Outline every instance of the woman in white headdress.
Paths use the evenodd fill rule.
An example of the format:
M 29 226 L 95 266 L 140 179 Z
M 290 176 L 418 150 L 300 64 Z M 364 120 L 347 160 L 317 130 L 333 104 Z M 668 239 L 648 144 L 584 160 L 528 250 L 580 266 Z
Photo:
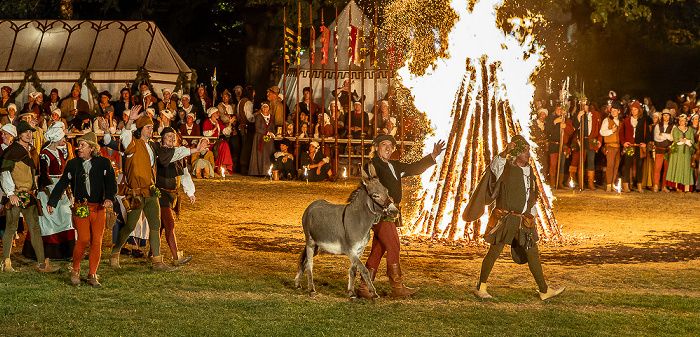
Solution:
M 41 203 L 43 214 L 38 218 L 44 246 L 45 257 L 52 259 L 68 259 L 72 258 L 75 241 L 75 233 L 72 223 L 72 215 L 70 198 L 64 193 L 53 213 L 49 214 L 46 208 L 49 196 L 55 184 L 60 178 L 64 170 L 68 155 L 64 148 L 65 142 L 64 126 L 62 122 L 54 122 L 44 135 L 46 141 L 40 153 L 40 170 L 38 183 L 39 189 L 37 196 Z M 24 245 L 23 255 L 35 256 L 31 245 Z

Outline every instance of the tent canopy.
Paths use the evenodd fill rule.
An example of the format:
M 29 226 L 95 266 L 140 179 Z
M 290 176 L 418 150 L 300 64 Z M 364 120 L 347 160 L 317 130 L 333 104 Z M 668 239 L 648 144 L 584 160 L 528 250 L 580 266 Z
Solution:
M 35 70 L 45 92 L 57 87 L 62 97 L 68 95 L 71 87 L 80 77 L 81 72 L 88 71 L 98 91 L 107 90 L 114 94 L 118 94 L 119 90 L 136 78 L 138 68 L 142 67 L 149 72 L 154 89 L 173 88 L 179 75 L 184 72 L 189 77 L 191 71 L 162 33 L 155 23 L 150 21 L 22 20 L 0 20 L 0 45 L 4 46 L 0 51 L 0 82 L 16 90 L 23 78 L 26 70 Z M 26 101 L 28 92 L 35 90 L 29 81 L 23 93 L 19 93 L 16 99 L 20 104 Z M 89 98 L 88 90 L 82 90 L 83 97 Z
M 335 44 L 333 36 L 336 26 L 338 35 L 337 62 L 337 86 L 341 87 L 345 78 L 349 78 L 353 80 L 351 88 L 360 94 L 364 92 L 365 98 L 365 110 L 368 111 L 373 108 L 375 100 L 383 97 L 387 93 L 388 83 L 392 72 L 388 67 L 380 65 L 385 64 L 386 48 L 385 38 L 381 32 L 377 32 L 377 56 L 380 60 L 378 69 L 375 69 L 368 55 L 364 63 L 364 69 L 350 62 L 349 44 L 350 24 L 361 31 L 364 23 L 364 34 L 367 46 L 369 46 L 373 27 L 372 20 L 365 15 L 355 2 L 351 0 L 339 14 L 337 20 L 327 26 L 330 32 L 328 52 L 328 63 L 322 71 L 322 52 L 323 45 L 321 34 L 317 32 L 314 44 L 315 48 L 314 65 L 310 61 L 310 51 L 300 56 L 299 77 L 299 82 L 297 82 L 297 66 L 292 66 L 287 69 L 286 77 L 281 78 L 278 86 L 283 90 L 285 100 L 291 111 L 300 100 L 297 94 L 297 85 L 300 97 L 304 87 L 311 86 L 313 93 L 313 101 L 320 102 L 323 94 L 324 98 L 323 106 L 326 110 L 333 99 L 332 92 L 335 88 L 336 76 L 334 56 Z M 377 96 L 375 99 L 375 78 L 376 76 Z

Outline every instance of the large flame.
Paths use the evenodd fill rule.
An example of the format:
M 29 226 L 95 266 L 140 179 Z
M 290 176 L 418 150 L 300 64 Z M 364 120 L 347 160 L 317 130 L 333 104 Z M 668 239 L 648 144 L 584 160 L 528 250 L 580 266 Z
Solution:
M 508 21 L 513 27 L 512 33 L 506 34 L 497 25 L 497 12 L 503 1 L 483 0 L 476 3 L 470 12 L 468 0 L 451 0 L 452 7 L 459 17 L 448 37 L 448 56 L 440 59 L 421 76 L 412 75 L 407 65 L 398 71 L 402 84 L 411 90 L 416 108 L 426 114 L 435 133 L 425 139 L 426 151 L 430 151 L 437 140 L 445 140 L 456 135 L 451 134 L 453 119 L 450 112 L 455 110 L 456 92 L 462 87 L 472 103 L 469 107 L 469 116 L 473 116 L 477 105 L 480 100 L 479 89 L 466 91 L 465 83 L 487 83 L 489 97 L 497 97 L 511 107 L 517 131 L 529 139 L 529 127 L 531 105 L 535 88 L 530 82 L 531 75 L 542 62 L 541 48 L 535 44 L 530 32 L 533 22 L 531 18 L 512 18 Z M 421 177 L 423 190 L 418 194 L 422 196 L 421 208 L 416 223 L 435 213 L 435 200 L 442 187 L 436 171 L 428 170 Z M 476 237 L 461 219 L 455 224 L 453 212 L 461 213 L 466 205 L 464 201 L 459 209 L 447 209 L 431 231 L 433 237 L 447 238 L 446 230 L 450 224 L 458 227 L 452 229 L 451 238 L 459 239 L 469 235 Z M 493 149 L 500 148 L 506 141 L 504 133 L 487 133 L 488 139 L 480 138 L 473 148 L 478 151 L 484 150 L 484 144 L 499 144 Z M 538 211 L 542 214 L 550 208 L 551 192 L 546 184 L 542 184 L 547 200 L 546 204 L 538 204 Z M 467 154 L 460 149 L 456 154 L 456 168 L 460 168 Z M 483 165 L 475 170 L 464 165 L 467 175 L 472 176 L 484 170 Z M 425 229 L 414 224 L 412 231 L 425 233 Z M 490 66 L 492 75 L 496 72 L 497 82 L 484 70 Z M 460 144 L 466 144 L 467 132 L 463 131 Z M 446 204 L 452 205 L 455 197 L 454 191 L 449 191 L 451 201 Z M 467 192 L 474 187 L 468 181 L 464 187 Z M 492 127 L 504 127 L 498 119 Z M 469 117 L 464 124 L 469 125 L 473 117 Z M 486 221 L 488 213 L 486 209 L 482 221 Z M 454 184 L 450 188 L 456 191 L 458 185 Z M 535 144 L 531 142 L 533 156 Z M 480 226 L 482 233 L 485 226 Z M 467 73 L 472 77 L 469 81 Z M 484 79 L 484 75 L 491 77 Z

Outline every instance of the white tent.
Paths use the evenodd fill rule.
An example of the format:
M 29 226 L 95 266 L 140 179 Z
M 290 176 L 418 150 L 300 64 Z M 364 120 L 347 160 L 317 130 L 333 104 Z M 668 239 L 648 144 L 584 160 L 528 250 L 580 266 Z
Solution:
M 300 97 L 303 89 L 311 84 L 315 102 L 321 102 L 323 89 L 325 100 L 323 106 L 327 111 L 329 103 L 334 100 L 332 92 L 335 88 L 336 76 L 334 61 L 334 46 L 333 31 L 337 24 L 338 43 L 337 56 L 338 62 L 337 83 L 340 88 L 345 78 L 352 78 L 351 89 L 365 95 L 365 111 L 371 112 L 375 102 L 375 75 L 377 79 L 377 98 L 382 98 L 386 95 L 390 77 L 392 72 L 388 67 L 381 68 L 375 70 L 368 55 L 365 60 L 364 73 L 361 67 L 354 64 L 349 64 L 349 35 L 350 25 L 360 29 L 364 26 L 364 34 L 368 47 L 371 39 L 370 34 L 373 28 L 372 19 L 367 17 L 353 0 L 338 14 L 338 19 L 327 26 L 330 31 L 328 63 L 322 72 L 321 66 L 322 54 L 322 43 L 320 33 L 316 34 L 314 64 L 311 66 L 309 51 L 300 57 L 299 82 L 297 83 L 297 67 L 293 66 L 287 69 L 286 84 L 284 75 L 280 80 L 278 85 L 284 94 L 285 100 L 291 111 L 300 100 L 297 95 L 297 85 Z M 378 49 L 377 54 L 380 59 L 386 54 L 384 36 L 379 31 L 378 36 Z
M 23 20 L 0 20 L 0 72 L 0 84 L 10 86 L 16 91 L 25 77 L 25 71 L 34 71 L 47 95 L 52 88 L 57 88 L 61 97 L 67 96 L 75 82 L 80 78 L 82 72 L 87 71 L 98 92 L 106 90 L 116 97 L 127 82 L 131 83 L 137 76 L 137 69 L 141 67 L 148 71 L 151 83 L 157 92 L 166 87 L 174 89 L 179 76 L 189 79 L 192 72 L 163 35 L 159 28 L 152 21 L 105 21 Z M 27 81 L 23 92 L 17 93 L 16 100 L 19 106 L 27 101 L 28 93 L 35 90 L 31 80 Z M 81 95 L 92 105 L 92 95 L 83 82 Z

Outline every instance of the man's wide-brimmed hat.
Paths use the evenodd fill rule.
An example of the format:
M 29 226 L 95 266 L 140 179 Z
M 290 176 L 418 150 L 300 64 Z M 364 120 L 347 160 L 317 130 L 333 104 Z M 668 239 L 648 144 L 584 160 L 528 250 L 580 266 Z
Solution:
M 27 131 L 32 131 L 32 132 L 36 131 L 36 129 L 32 127 L 29 123 L 23 120 L 20 120 L 17 124 L 17 134 L 19 135 Z
M 280 92 L 280 91 L 279 87 L 275 86 L 273 86 L 268 89 L 267 90 L 274 93 L 274 94 L 278 95 Z
M 383 134 L 378 136 L 373 140 L 373 143 L 378 145 L 379 144 L 383 141 L 388 140 L 392 142 L 392 146 L 393 144 L 395 146 L 397 143 L 393 136 L 387 134 Z

